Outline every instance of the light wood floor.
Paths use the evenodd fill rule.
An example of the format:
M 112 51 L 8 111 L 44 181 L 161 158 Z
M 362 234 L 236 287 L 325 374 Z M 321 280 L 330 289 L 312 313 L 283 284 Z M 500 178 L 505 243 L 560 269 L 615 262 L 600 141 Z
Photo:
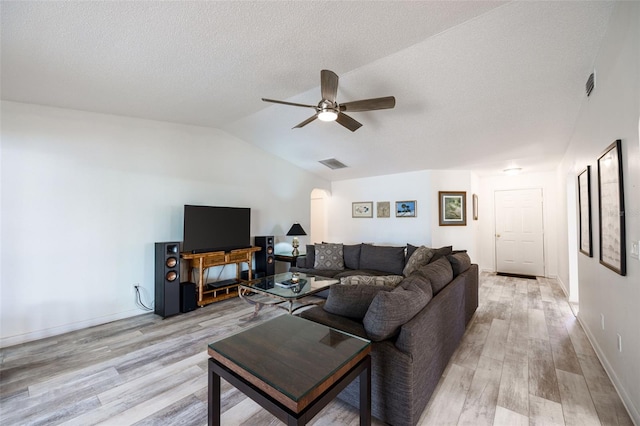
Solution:
M 232 299 L 165 320 L 149 314 L 0 350 L 0 425 L 110 424 L 117 425 L 205 425 L 207 409 L 206 345 L 213 340 L 283 313 L 273 308 L 263 310 L 255 321 L 246 321 L 254 308 L 242 300 Z M 481 274 L 480 306 L 458 350 L 451 361 L 420 421 L 420 425 L 633 425 L 557 283 L 546 279 L 530 280 Z M 277 425 L 277 420 L 223 381 L 223 425 Z M 313 425 L 358 424 L 357 410 L 336 400 L 314 419 Z

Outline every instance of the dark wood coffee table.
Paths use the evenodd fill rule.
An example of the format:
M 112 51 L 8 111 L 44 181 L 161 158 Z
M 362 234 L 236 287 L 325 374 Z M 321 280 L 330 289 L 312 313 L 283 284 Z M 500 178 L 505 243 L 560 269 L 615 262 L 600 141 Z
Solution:
M 291 315 L 282 315 L 257 326 L 210 344 L 208 349 L 209 359 L 209 398 L 208 419 L 209 425 L 220 425 L 220 378 L 222 377 L 279 419 L 289 425 L 305 425 L 356 378 L 360 376 L 360 425 L 371 425 L 371 404 L 370 341 Z

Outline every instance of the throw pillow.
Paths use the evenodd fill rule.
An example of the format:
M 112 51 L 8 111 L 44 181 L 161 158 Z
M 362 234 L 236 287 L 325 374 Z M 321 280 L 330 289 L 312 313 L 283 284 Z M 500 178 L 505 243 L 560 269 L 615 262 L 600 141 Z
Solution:
M 418 246 L 414 246 L 409 243 L 407 243 L 406 250 L 406 259 L 409 259 L 414 252 L 419 248 Z
M 364 244 L 361 246 L 360 265 L 360 269 L 381 271 L 396 275 L 401 275 L 404 268 L 405 247 L 376 246 L 372 245 Z
M 354 245 L 343 245 L 344 253 L 344 263 L 346 268 L 357 270 L 359 267 L 361 248 L 361 244 Z
M 340 283 L 344 285 L 357 285 L 361 284 L 364 285 L 381 286 L 388 287 L 392 289 L 402 282 L 403 278 L 402 276 L 396 275 L 376 276 L 370 275 L 352 275 L 340 278 Z
M 411 319 L 427 305 L 431 299 L 430 295 L 419 288 L 412 282 L 405 286 L 400 286 L 389 292 L 379 292 L 373 299 L 363 319 L 363 323 L 369 339 L 375 341 L 379 341 L 387 339 L 398 333 L 400 327 Z
M 470 258 L 466 252 L 459 252 L 454 254 L 448 255 L 447 258 L 451 264 L 454 278 L 469 268 L 471 264 Z
M 433 262 L 444 256 L 451 254 L 452 254 L 452 246 L 446 246 L 436 249 L 432 249 L 434 250 L 434 254 L 429 262 Z
M 441 258 L 418 269 L 415 273 L 426 277 L 431 283 L 433 294 L 434 296 L 446 286 L 446 285 L 453 280 L 453 270 L 451 264 L 447 258 Z
M 344 270 L 343 244 L 315 244 L 315 260 L 314 269 L 323 270 Z
M 435 252 L 434 250 L 425 246 L 421 246 L 415 250 L 411 256 L 406 263 L 405 267 L 402 274 L 406 277 L 410 275 L 416 270 L 425 265 L 429 263 Z
M 374 297 L 381 291 L 391 291 L 391 288 L 381 286 L 361 285 L 332 285 L 329 290 L 329 294 L 323 308 L 326 311 L 333 314 L 361 320 L 363 319 Z

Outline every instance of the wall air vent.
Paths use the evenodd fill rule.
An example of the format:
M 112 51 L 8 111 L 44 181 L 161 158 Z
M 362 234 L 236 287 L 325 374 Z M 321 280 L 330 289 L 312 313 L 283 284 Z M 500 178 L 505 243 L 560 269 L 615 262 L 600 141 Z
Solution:
M 349 167 L 338 160 L 334 158 L 333 158 L 328 159 L 319 161 L 320 163 L 333 170 L 338 169 Z
M 587 96 L 590 96 L 595 86 L 595 70 L 589 77 L 586 83 L 586 90 Z

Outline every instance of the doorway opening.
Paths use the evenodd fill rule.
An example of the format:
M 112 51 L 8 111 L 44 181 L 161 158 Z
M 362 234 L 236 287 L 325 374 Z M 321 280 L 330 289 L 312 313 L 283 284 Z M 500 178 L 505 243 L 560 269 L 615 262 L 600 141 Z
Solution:
M 310 197 L 310 230 L 309 232 L 310 244 L 314 244 L 315 242 L 328 241 L 328 212 L 327 214 L 330 194 L 327 190 L 316 188 L 312 190 Z

